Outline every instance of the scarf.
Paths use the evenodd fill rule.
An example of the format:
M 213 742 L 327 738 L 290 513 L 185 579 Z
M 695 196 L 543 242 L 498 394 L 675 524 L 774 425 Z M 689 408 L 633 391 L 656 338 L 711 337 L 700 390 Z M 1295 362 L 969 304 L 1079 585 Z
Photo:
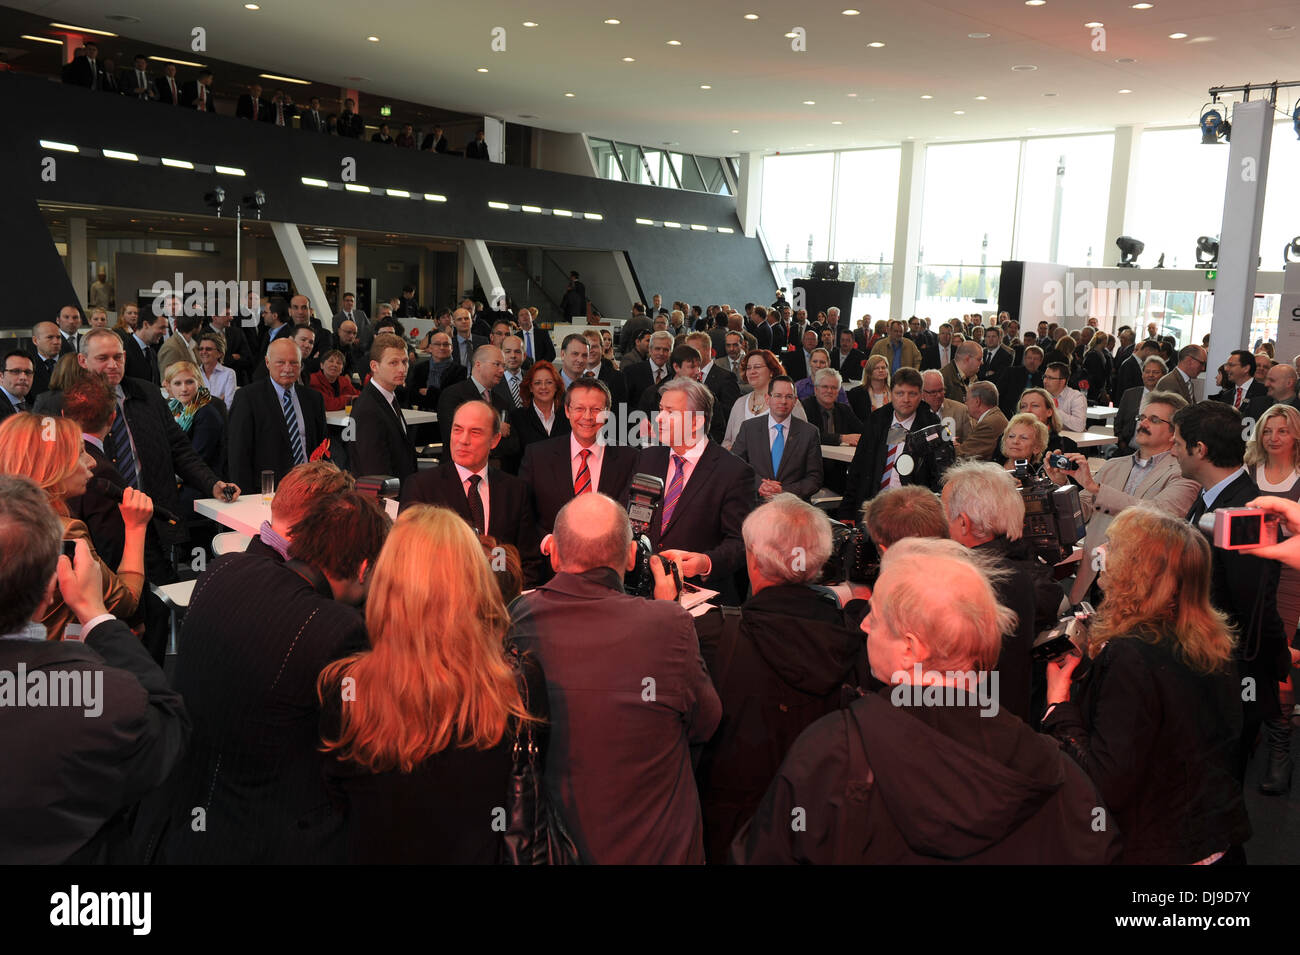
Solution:
M 182 405 L 178 399 L 172 398 L 168 400 L 168 406 L 179 427 L 184 431 L 188 433 L 192 425 L 194 417 L 198 411 L 212 400 L 212 396 L 206 387 L 200 386 L 192 403 L 188 405 Z

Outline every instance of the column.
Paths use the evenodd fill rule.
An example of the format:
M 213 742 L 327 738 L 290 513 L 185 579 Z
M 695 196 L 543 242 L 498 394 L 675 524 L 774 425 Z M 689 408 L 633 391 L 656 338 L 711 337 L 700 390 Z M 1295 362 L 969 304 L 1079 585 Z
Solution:
M 747 152 L 741 154 L 739 166 L 739 180 L 737 184 L 736 209 L 741 229 L 746 237 L 755 237 L 760 218 L 763 183 L 763 157 L 761 152 Z
M 1117 261 L 1118 251 L 1114 243 L 1119 236 L 1127 234 L 1127 219 L 1134 207 L 1142 126 L 1133 125 L 1117 127 L 1115 131 L 1106 224 L 1103 247 L 1100 253 L 1098 265 L 1107 265 Z
M 340 289 L 339 296 L 341 305 L 342 295 L 349 292 L 357 295 L 358 265 L 358 241 L 356 236 L 341 236 L 339 244 Z M 373 312 L 374 302 L 371 306 Z
M 924 170 L 925 144 L 913 141 L 902 143 L 901 152 L 889 318 L 902 319 L 915 311 L 916 268 L 918 264 L 920 241 L 921 209 L 924 186 Z
M 85 218 L 77 217 L 70 217 L 69 222 L 67 267 L 77 299 L 84 311 L 87 303 L 89 275 L 88 274 L 87 233 L 87 222 Z
M 332 326 L 332 313 L 326 295 L 296 224 L 283 222 L 270 222 L 273 233 L 282 256 L 289 270 L 294 286 L 309 299 L 318 317 L 327 328 Z

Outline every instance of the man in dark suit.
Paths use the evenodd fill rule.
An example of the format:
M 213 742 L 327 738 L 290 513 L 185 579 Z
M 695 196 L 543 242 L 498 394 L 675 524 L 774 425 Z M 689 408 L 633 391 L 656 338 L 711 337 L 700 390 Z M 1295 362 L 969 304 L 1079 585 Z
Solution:
M 83 450 L 95 460 L 91 470 L 92 479 L 85 493 L 66 500 L 70 516 L 85 523 L 97 553 L 108 566 L 115 567 L 121 562 L 125 544 L 125 526 L 117 501 L 97 487 L 94 479 L 101 478 L 119 490 L 128 485 L 114 464 L 106 444 L 116 412 L 115 397 L 105 379 L 85 373 L 84 377 L 73 383 L 63 394 L 62 414 L 82 427 Z
M 421 145 L 421 151 L 430 151 L 436 153 L 444 153 L 448 152 L 448 144 L 441 126 L 435 125 L 433 131 L 425 135 Z
M 336 128 L 339 136 L 347 138 L 360 139 L 364 132 L 365 123 L 363 117 L 355 111 L 355 101 L 351 98 L 346 98 L 344 108 L 337 120 Z
M 1291 771 L 1289 723 L 1280 703 L 1278 684 L 1289 674 L 1290 660 L 1285 631 L 1277 608 L 1277 587 L 1280 571 L 1279 563 L 1243 551 L 1212 547 L 1211 603 L 1226 616 L 1237 634 L 1236 654 L 1239 675 L 1253 683 L 1254 694 L 1243 695 L 1243 722 L 1237 766 L 1238 779 L 1243 779 L 1262 724 L 1270 753 L 1259 788 L 1267 794 L 1280 794 L 1289 788 Z M 1186 517 L 1207 534 L 1212 534 L 1213 510 L 1243 507 L 1260 495 L 1257 485 L 1242 466 L 1245 450 L 1243 415 L 1224 402 L 1202 401 L 1174 413 L 1175 436 L 1173 451 L 1184 477 L 1197 481 L 1204 490 Z M 1235 358 L 1249 352 L 1232 352 Z
M 184 84 L 181 95 L 181 105 L 185 107 L 208 113 L 215 113 L 215 103 L 211 91 L 213 76 L 212 72 L 204 69 L 197 78 Z
M 124 334 L 123 339 L 126 356 L 125 376 L 149 382 L 156 386 L 161 386 L 161 372 L 157 356 L 157 348 L 167 330 L 167 320 L 165 316 L 157 316 L 147 313 L 140 317 L 139 326 L 136 332 Z
M 447 506 L 459 514 L 481 535 L 486 533 L 502 545 L 510 544 L 518 550 L 527 587 L 538 583 L 542 567 L 539 536 L 529 485 L 519 478 L 489 466 L 489 458 L 502 436 L 502 421 L 495 408 L 478 398 L 459 403 L 450 418 L 445 446 L 449 456 L 437 468 L 421 471 L 404 482 L 400 500 L 402 510 L 417 503 Z
M 29 402 L 48 390 L 50 378 L 61 354 L 62 340 L 57 325 L 53 322 L 39 322 L 33 327 L 31 343 L 28 347 L 28 352 L 34 363 L 34 383 L 28 395 Z
M 332 757 L 321 752 L 317 677 L 325 665 L 368 646 L 363 616 L 355 609 L 364 601 L 371 573 L 390 523 L 374 500 L 350 489 L 319 498 L 297 525 L 286 564 L 262 554 L 240 553 L 220 557 L 198 581 L 186 616 L 174 682 L 195 725 L 190 749 L 168 784 L 144 802 L 137 823 L 150 862 L 194 864 L 335 864 L 347 861 L 344 815 L 331 807 L 324 771 Z M 205 828 L 191 826 L 194 806 L 204 806 Z
M 249 85 L 249 92 L 241 95 L 237 103 L 235 117 L 264 122 L 270 122 L 272 118 L 271 111 L 271 103 L 262 97 L 262 87 L 256 83 Z
M 646 360 L 636 362 L 627 366 L 623 371 L 626 387 L 627 399 L 630 407 L 638 406 L 645 391 L 658 386 L 675 376 L 670 360 L 674 346 L 672 336 L 666 332 L 656 332 L 651 335 Z
M 540 361 L 554 362 L 556 355 L 555 346 L 547 330 L 535 327 L 531 311 L 527 308 L 520 308 L 517 315 L 518 324 L 520 329 L 519 336 L 523 342 L 525 358 L 530 362 Z
M 99 89 L 104 92 L 116 95 L 121 95 L 122 91 L 117 69 L 113 59 L 105 58 L 99 70 Z
M 549 697 L 554 701 L 544 785 L 555 807 L 564 814 L 582 862 L 596 864 L 704 864 L 701 809 L 689 749 L 711 737 L 721 718 L 721 706 L 702 659 L 691 618 L 674 599 L 646 600 L 624 592 L 623 577 L 635 555 L 627 512 L 603 495 L 586 493 L 563 508 L 547 547 L 555 578 L 513 605 L 510 639 L 535 658 L 545 674 Z M 651 561 L 663 598 L 671 596 L 674 583 Z
M 225 342 L 225 351 L 222 357 L 222 364 L 234 370 L 239 384 L 245 384 L 249 381 L 253 367 L 254 349 L 249 343 L 240 324 L 234 320 L 228 310 L 221 314 L 210 318 L 207 323 L 206 331 L 221 335 Z
M 772 377 L 768 389 L 768 413 L 743 422 L 732 448 L 732 453 L 750 465 L 755 472 L 758 496 L 765 500 L 782 493 L 790 493 L 807 500 L 823 486 L 823 466 L 818 428 L 791 415 L 797 403 L 793 379 L 786 375 Z
M 933 341 L 921 348 L 922 357 L 921 370 L 940 370 L 953 360 L 955 349 L 952 343 L 952 333 L 950 328 L 946 323 L 939 327 L 938 333 L 934 335 Z
M 603 361 L 603 344 L 598 329 L 589 329 L 583 334 L 588 344 L 588 353 L 586 375 L 598 378 L 606 384 L 611 393 L 613 405 L 616 409 L 627 402 L 628 398 L 627 382 L 623 374 L 615 368 L 612 363 Z M 565 382 L 566 388 L 569 382 Z
M 488 147 L 485 140 L 485 130 L 479 129 L 476 134 L 476 138 L 467 145 L 465 151 L 465 157 L 471 159 L 488 160 L 490 159 Z
M 473 313 L 464 308 L 460 308 L 453 313 L 452 360 L 468 368 L 472 367 L 476 350 L 481 346 L 489 344 L 487 335 L 480 335 L 473 332 Z
M 1002 337 L 1000 329 L 991 326 L 984 334 L 984 349 L 981 366 L 978 375 L 980 380 L 996 382 L 1004 372 L 1014 364 L 1015 358 L 1014 351 L 1002 345 Z
M 370 365 L 371 378 L 354 401 L 351 414 L 355 427 L 356 439 L 350 451 L 353 472 L 358 475 L 390 475 L 404 481 L 418 470 L 415 449 L 396 397 L 397 390 L 405 385 L 408 367 L 408 358 L 405 343 L 395 335 L 379 335 L 372 346 Z
M 1211 398 L 1215 401 L 1229 404 L 1240 412 L 1242 418 L 1258 420 L 1273 403 L 1267 392 L 1266 386 L 1255 380 L 1256 359 L 1248 350 L 1236 350 L 1231 352 L 1225 366 L 1229 386 Z
M 80 340 L 80 330 L 82 323 L 81 311 L 74 305 L 68 305 L 61 308 L 57 316 L 56 322 L 62 340 L 60 354 L 68 354 L 77 352 Z
M 720 591 L 722 601 L 735 603 L 740 597 L 733 577 L 746 565 L 740 525 L 756 504 L 754 469 L 707 437 L 713 401 L 707 387 L 688 379 L 675 379 L 663 387 L 657 419 L 659 440 L 664 444 L 641 449 L 636 471 L 661 478 L 665 493 L 655 509 L 646 532 L 653 550 L 680 564 L 684 576 L 702 578 L 705 587 Z
M 452 434 L 452 425 L 456 409 L 465 402 L 477 399 L 486 401 L 498 411 L 501 420 L 495 433 L 499 435 L 499 440 L 492 442 L 493 458 L 499 460 L 501 469 L 512 475 L 516 474 L 522 453 L 522 444 L 511 423 L 511 406 L 510 401 L 493 392 L 504 376 L 504 356 L 500 349 L 486 343 L 475 351 L 470 374 L 464 381 L 442 388 L 438 401 L 437 412 L 444 448 L 448 447 Z
M 1118 389 L 1118 372 L 1123 363 L 1135 352 L 1135 332 L 1130 326 L 1124 325 L 1117 330 L 1117 337 L 1119 345 L 1113 357 L 1111 379 L 1108 385 L 1109 392 L 1112 396 L 1117 395 L 1122 396 L 1123 392 Z
M 638 449 L 627 445 L 606 444 L 601 438 L 601 430 L 611 402 L 607 388 L 597 379 L 578 379 L 565 394 L 565 413 L 572 429 L 571 434 L 531 443 L 526 447 L 519 477 L 530 486 L 536 507 L 539 529 L 544 534 L 551 532 L 560 509 L 579 494 L 595 491 L 617 500 L 624 496 L 638 462 Z
M 308 105 L 299 113 L 299 129 L 318 134 L 327 132 L 327 118 L 325 113 L 322 109 L 319 97 L 312 96 Z
M 741 395 L 739 380 L 712 355 L 711 337 L 706 332 L 694 332 L 687 336 L 687 343 L 701 353 L 700 378 L 713 395 L 715 412 L 710 429 L 710 437 L 716 442 L 721 443 L 725 436 L 727 420 L 730 410 Z
M 164 74 L 156 79 L 156 98 L 159 103 L 171 106 L 179 106 L 181 102 L 181 84 L 176 78 L 177 69 L 175 64 L 169 63 L 164 65 Z
M 292 101 L 291 95 L 281 90 L 277 90 L 272 99 L 268 110 L 269 122 L 282 128 L 292 128 L 292 119 L 298 115 L 298 110 Z
M 851 329 L 844 328 L 838 330 L 839 348 L 832 350 L 830 354 L 831 367 L 838 371 L 846 382 L 856 382 L 861 380 L 863 366 L 866 360 L 866 356 L 857 346 Z
M 291 340 L 294 330 L 294 325 L 290 320 L 288 303 L 283 297 L 273 296 L 263 305 L 261 313 L 262 325 L 260 335 L 258 360 L 254 363 L 253 374 L 256 377 L 270 344 L 279 339 Z
M 1036 346 L 1028 346 L 1024 351 L 1022 363 L 1005 368 L 996 382 L 999 393 L 1001 410 L 1009 420 L 1017 411 L 1021 394 L 1028 388 L 1041 388 L 1043 383 L 1043 351 Z
M 786 372 L 794 381 L 798 382 L 805 378 L 810 377 L 811 361 L 811 352 L 819 347 L 817 333 L 810 329 L 803 333 L 799 347 L 782 355 L 781 360 Z
M 247 490 L 260 488 L 262 471 L 273 471 L 277 483 L 296 465 L 308 461 L 327 436 L 324 402 L 320 393 L 299 383 L 302 360 L 299 348 L 288 339 L 272 342 L 265 359 L 268 375 L 238 390 L 230 412 L 227 435 L 229 471 L 236 484 Z
M 841 387 L 841 378 L 833 369 L 825 368 L 813 375 L 814 393 L 802 401 L 807 421 L 818 429 L 820 444 L 827 446 L 858 446 L 864 425 L 848 404 L 837 400 Z M 845 489 L 848 465 L 844 461 L 827 459 L 823 455 L 823 481 L 827 488 L 842 495 Z
M 133 59 L 133 65 L 131 69 L 123 69 L 119 78 L 119 84 L 124 94 L 142 101 L 149 101 L 157 98 L 157 93 L 154 82 L 149 76 L 147 56 L 137 54 Z
M 65 84 L 74 85 L 93 90 L 99 89 L 100 78 L 98 60 L 98 49 L 95 43 L 87 43 L 83 46 L 76 49 L 72 60 L 63 67 L 62 80 Z
M 1122 363 L 1117 361 L 1115 375 L 1117 393 L 1122 396 L 1127 390 L 1142 384 L 1142 370 L 1145 359 L 1150 356 L 1160 354 L 1158 343 L 1149 340 L 1138 343 L 1134 350 Z M 1161 389 L 1165 390 L 1179 390 L 1177 389 Z
M 906 484 L 920 484 L 936 490 L 940 477 L 931 454 L 921 452 L 908 441 L 908 434 L 939 424 L 938 415 L 921 399 L 922 381 L 920 373 L 910 368 L 901 368 L 894 375 L 891 394 L 891 403 L 873 411 L 866 420 L 851 463 L 838 516 L 845 520 L 858 520 L 863 503 L 871 499 L 881 490 Z M 897 466 L 905 453 L 910 460 L 911 468 Z
M 107 329 L 92 329 L 87 335 L 77 360 L 83 369 L 104 374 L 116 400 L 116 412 L 105 447 L 125 484 L 147 493 L 157 506 L 182 516 L 176 477 L 202 494 L 218 497 L 228 488 L 237 499 L 240 487 L 221 481 L 198 456 L 185 432 L 180 429 L 157 387 L 148 382 L 124 376 L 125 351 L 120 338 Z M 146 578 L 157 584 L 174 581 L 176 572 L 168 554 L 170 547 L 186 539 L 185 525 L 171 526 L 156 512 L 145 541 Z
M 24 350 L 16 349 L 4 354 L 2 370 L 0 374 L 0 421 L 9 416 L 30 410 L 28 396 L 34 382 L 34 363 L 30 355 Z
M 1114 422 L 1114 430 L 1116 437 L 1116 448 L 1111 457 L 1132 454 L 1135 450 L 1134 440 L 1136 435 L 1137 423 L 1136 419 L 1140 411 L 1142 402 L 1146 395 L 1158 389 L 1164 367 L 1163 360 L 1154 355 L 1147 358 L 1143 367 L 1143 381 L 1141 385 L 1129 389 L 1120 399 Z
M 561 314 L 566 321 L 576 317 L 586 317 L 588 313 L 585 286 L 580 280 L 578 272 L 572 270 L 569 274 L 569 280 L 561 300 Z
M 752 331 L 758 343 L 758 347 L 763 349 L 772 350 L 773 346 L 772 329 L 767 320 L 767 309 L 762 306 L 754 306 L 751 314 L 753 327 Z

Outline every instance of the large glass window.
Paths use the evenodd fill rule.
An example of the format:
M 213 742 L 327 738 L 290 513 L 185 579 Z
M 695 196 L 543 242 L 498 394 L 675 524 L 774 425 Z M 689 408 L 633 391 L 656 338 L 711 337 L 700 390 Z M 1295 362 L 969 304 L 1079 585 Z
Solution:
M 1074 266 L 1100 266 L 1111 254 L 1106 248 L 1105 228 L 1114 142 L 1113 134 L 1034 139 L 1026 141 L 1021 179 L 1020 208 L 1016 257 L 1027 261 L 1054 262 Z M 1059 215 L 1057 208 L 1058 183 L 1060 187 Z M 1053 259 L 1053 239 L 1057 248 Z
M 1218 236 L 1220 231 L 1229 151 L 1228 144 L 1201 145 L 1199 129 L 1192 127 L 1172 130 L 1149 130 L 1142 134 L 1134 195 L 1134 208 L 1128 220 L 1130 235 L 1144 243 L 1145 250 L 1138 260 L 1141 267 L 1154 267 L 1163 252 L 1167 268 L 1195 268 L 1196 239 L 1200 236 Z M 1114 265 L 1119 254 L 1110 235 L 1103 264 Z
M 624 176 L 622 174 L 612 141 L 594 138 L 590 138 L 589 140 L 598 175 L 602 178 L 617 181 L 624 181 Z
M 779 262 L 790 262 L 823 260 L 828 259 L 834 159 L 832 152 L 768 157 L 763 162 L 763 180 L 760 221 L 772 255 Z
M 1020 143 L 1016 141 L 931 145 L 926 151 L 920 242 L 922 263 L 941 265 L 977 264 L 984 260 L 997 263 L 1011 255 Z
M 831 256 L 842 262 L 868 263 L 883 266 L 892 263 L 901 149 L 879 149 L 840 153 L 836 201 L 836 224 Z
M 730 191 L 727 185 L 720 161 L 714 157 L 696 156 L 697 160 L 704 179 L 706 190 L 715 194 L 730 195 Z
M 674 152 L 669 154 L 672 165 L 683 188 L 696 191 L 706 191 L 704 182 L 695 163 L 694 157 L 680 153 Z
M 615 144 L 617 150 L 627 177 L 630 182 L 655 184 L 649 177 L 648 171 L 642 159 L 640 150 L 638 146 L 619 142 Z
M 648 147 L 644 147 L 643 152 L 655 184 L 671 188 L 678 188 L 678 184 L 667 153 Z

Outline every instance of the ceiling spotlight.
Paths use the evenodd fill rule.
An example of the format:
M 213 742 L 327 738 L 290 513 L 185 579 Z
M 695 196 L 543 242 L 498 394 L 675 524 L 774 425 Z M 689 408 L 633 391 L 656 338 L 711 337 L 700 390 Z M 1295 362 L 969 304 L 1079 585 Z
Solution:
M 622 60 L 628 63 L 635 62 L 635 57 L 623 57 Z
M 480 67 L 475 70 L 480 73 L 485 73 L 489 72 L 488 68 Z
M 367 41 L 374 42 L 380 42 L 380 37 L 373 35 L 367 37 Z
M 1228 140 L 1230 133 L 1230 124 L 1226 121 L 1222 112 L 1220 112 L 1219 103 L 1208 103 L 1202 110 L 1199 121 L 1202 136 L 1201 143 L 1207 145 L 1216 144 L 1222 140 Z
M 974 97 L 975 100 L 980 101 L 986 101 L 989 97 L 982 95 Z
M 540 25 L 536 22 L 532 21 L 523 21 L 522 25 L 529 28 L 536 27 Z
M 856 16 L 860 14 L 859 10 L 850 8 L 842 11 L 842 15 L 849 16 Z
M 565 91 L 564 96 L 568 98 L 573 98 L 577 95 L 576 94 L 572 92 L 566 92 Z
M 1176 40 L 1187 38 L 1188 34 L 1179 32 L 1169 34 L 1169 38 Z
M 815 105 L 815 101 L 809 100 L 807 101 L 803 101 L 803 105 L 809 105 L 807 106 Z
M 785 38 L 797 38 L 798 34 L 792 31 L 785 34 L 784 35 Z
M 1217 259 L 1219 252 L 1219 241 L 1218 237 L 1199 236 L 1196 242 L 1196 267 L 1201 268 L 1207 268 L 1212 269 L 1217 268 Z
M 217 209 L 219 216 L 221 207 L 225 200 L 226 196 L 225 189 L 221 186 L 216 186 L 213 190 L 205 195 L 205 201 L 208 205 Z
M 965 111 L 963 110 L 955 110 L 953 111 L 954 115 L 965 115 Z
M 1286 264 L 1296 263 L 1300 263 L 1300 236 L 1297 236 L 1284 246 L 1284 269 Z M 1295 258 L 1291 258 L 1294 254 Z
M 606 25 L 618 25 L 622 22 L 616 18 L 610 18 L 603 21 Z
M 751 13 L 744 14 L 744 19 L 752 21 L 755 21 L 759 19 L 759 15 Z
M 1013 65 L 1010 70 L 1017 72 L 1026 72 L 1035 71 L 1038 69 L 1036 65 L 1023 64 L 1021 65 Z
M 682 45 L 681 41 L 677 40 L 670 40 L 665 42 L 667 45 L 676 46 L 680 46 Z
M 1131 89 L 1126 88 L 1118 90 L 1118 94 L 1129 94 L 1133 92 Z
M 1116 244 L 1121 253 L 1121 261 L 1117 263 L 1117 267 L 1137 268 L 1137 257 L 1144 251 L 1144 242 L 1128 236 L 1121 236 L 1116 239 Z
M 244 5 L 245 9 L 252 11 L 260 10 L 260 6 L 255 3 L 246 3 Z
M 1154 7 L 1154 3 L 1144 2 L 1140 2 L 1131 5 L 1131 8 L 1137 10 L 1147 10 Z
M 867 44 L 871 48 L 883 48 L 885 45 L 885 43 L 878 41 L 874 41 Z
M 832 120 L 831 125 L 842 126 L 844 122 L 840 121 L 833 121 Z
M 931 94 L 922 94 L 920 98 L 924 100 L 929 100 L 933 98 Z
M 733 134 L 737 134 L 741 131 L 738 129 L 733 129 L 729 131 Z
M 1089 21 L 1084 24 L 1085 28 L 1099 28 L 1105 25 L 1100 21 Z
M 703 84 L 698 87 L 702 90 L 711 90 L 713 86 L 705 84 Z
M 1046 0 L 1025 0 L 1025 5 L 1030 6 L 1041 6 L 1046 4 Z
M 968 34 L 968 38 L 975 39 L 983 39 L 990 38 L 991 34 L 984 32 L 974 32 Z

